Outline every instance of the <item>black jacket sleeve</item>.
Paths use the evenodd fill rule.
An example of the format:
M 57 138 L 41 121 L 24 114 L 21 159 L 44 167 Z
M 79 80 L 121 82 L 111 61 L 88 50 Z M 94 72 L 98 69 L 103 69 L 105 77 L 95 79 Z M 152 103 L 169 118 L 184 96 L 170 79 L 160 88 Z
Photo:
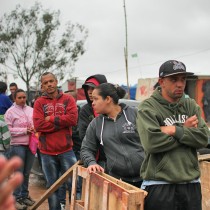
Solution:
M 87 128 L 90 123 L 94 118 L 94 117 L 91 106 L 88 104 L 87 104 L 83 106 L 80 111 L 79 116 L 78 124 L 79 132 L 79 136 L 82 141 L 85 136 Z
M 81 159 L 86 167 L 91 166 L 89 165 L 97 164 L 96 158 L 95 157 L 97 152 L 99 148 L 99 143 L 100 143 L 97 137 L 96 136 L 96 120 L 94 119 L 90 124 L 87 129 L 86 134 L 82 142 L 81 151 L 80 156 L 81 154 Z

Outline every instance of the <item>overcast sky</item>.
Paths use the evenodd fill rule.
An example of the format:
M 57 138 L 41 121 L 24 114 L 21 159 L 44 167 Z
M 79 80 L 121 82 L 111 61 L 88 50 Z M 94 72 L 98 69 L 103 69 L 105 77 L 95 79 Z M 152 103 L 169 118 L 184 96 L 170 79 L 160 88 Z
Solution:
M 133 84 L 137 83 L 138 78 L 146 78 L 157 77 L 159 66 L 165 61 L 171 59 L 176 59 L 185 63 L 188 71 L 203 75 L 210 74 L 210 0 L 126 0 L 126 4 L 128 31 L 128 51 L 129 83 Z M 122 84 L 126 84 L 125 63 L 124 58 L 125 36 L 125 20 L 124 15 L 123 0 L 41 0 L 42 7 L 61 11 L 60 21 L 64 23 L 70 20 L 73 24 L 77 22 L 85 26 L 89 31 L 89 35 L 86 45 L 86 52 L 78 61 L 73 76 L 85 79 L 87 76 L 98 73 L 105 74 L 110 82 Z M 5 13 L 15 8 L 18 3 L 22 6 L 28 8 L 33 5 L 35 1 L 31 0 L 0 0 L 1 4 L 0 11 L 1 16 Z M 131 55 L 137 53 L 138 56 L 133 59 Z

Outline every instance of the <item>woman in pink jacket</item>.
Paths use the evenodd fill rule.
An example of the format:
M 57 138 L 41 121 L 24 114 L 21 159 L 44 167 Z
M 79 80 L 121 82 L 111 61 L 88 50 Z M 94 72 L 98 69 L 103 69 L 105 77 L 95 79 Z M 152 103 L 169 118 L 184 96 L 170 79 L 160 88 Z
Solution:
M 29 177 L 30 173 L 33 163 L 34 159 L 34 155 L 32 153 L 29 148 L 29 138 L 30 134 L 34 132 L 33 123 L 33 108 L 26 105 L 26 94 L 24 90 L 18 89 L 14 95 L 15 102 L 13 106 L 8 109 L 5 115 L 5 120 L 8 125 L 11 134 L 10 151 L 10 156 L 18 156 L 23 160 L 23 165 L 20 170 L 23 174 L 24 180 L 21 186 L 14 191 L 14 195 L 16 199 L 16 207 L 18 210 L 27 209 L 27 206 L 32 206 L 35 202 L 30 198 L 28 189 Z

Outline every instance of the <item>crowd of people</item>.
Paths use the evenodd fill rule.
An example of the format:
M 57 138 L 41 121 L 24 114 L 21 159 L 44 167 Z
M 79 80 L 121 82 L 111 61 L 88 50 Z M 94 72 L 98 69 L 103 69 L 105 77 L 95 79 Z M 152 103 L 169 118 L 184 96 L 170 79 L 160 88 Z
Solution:
M 210 135 L 209 130 L 204 120 L 201 116 L 201 109 L 192 98 L 186 96 L 184 92 L 187 77 L 194 74 L 186 71 L 186 67 L 181 61 L 171 60 L 165 62 L 160 66 L 158 84 L 151 96 L 139 104 L 138 109 L 119 103 L 119 99 L 124 97 L 126 92 L 122 87 L 109 83 L 104 75 L 98 74 L 88 77 L 82 85 L 88 103 L 81 108 L 76 105 L 77 96 L 75 91 L 67 91 L 63 93 L 57 86 L 58 82 L 54 73 L 46 72 L 41 76 L 42 95 L 35 100 L 33 108 L 27 105 L 25 91 L 21 89 L 14 83 L 10 83 L 10 98 L 6 94 L 7 86 L 4 82 L 0 82 L 0 167 L 0 210 L 7 209 L 24 209 L 34 204 L 34 200 L 30 197 L 28 185 L 30 171 L 33 164 L 34 156 L 29 147 L 30 137 L 33 133 L 37 134 L 39 140 L 38 147 L 42 167 L 47 183 L 48 188 L 78 160 L 82 160 L 89 173 L 104 172 L 116 178 L 147 191 L 144 207 L 145 210 L 202 210 L 202 197 L 200 181 L 200 173 L 197 155 L 197 150 L 206 147 Z M 49 210 L 64 210 L 66 203 L 66 188 L 71 193 L 72 181 L 71 178 L 48 198 Z M 77 191 L 77 199 L 81 194 L 81 180 L 78 180 Z

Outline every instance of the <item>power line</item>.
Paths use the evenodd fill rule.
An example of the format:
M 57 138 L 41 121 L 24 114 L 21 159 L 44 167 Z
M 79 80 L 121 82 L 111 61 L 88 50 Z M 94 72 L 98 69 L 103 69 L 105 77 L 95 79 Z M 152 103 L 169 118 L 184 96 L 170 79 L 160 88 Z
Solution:
M 186 54 L 181 55 L 174 58 L 175 59 L 186 57 L 192 56 L 198 54 L 205 52 L 210 50 L 210 48 L 205 48 L 207 49 L 204 49 L 194 52 Z M 165 60 L 161 60 L 157 61 L 150 63 L 139 65 L 133 67 L 129 67 L 129 70 L 135 69 L 141 67 L 150 66 L 165 62 Z M 122 71 L 125 71 L 125 68 L 118 68 L 120 69 L 115 69 L 117 70 L 103 72 L 103 74 L 110 74 Z M 81 75 L 76 75 L 79 77 L 86 77 L 90 75 L 88 74 L 86 75 L 82 74 L 84 75 L 79 76 Z
M 186 54 L 178 56 L 173 59 L 176 59 L 186 57 L 192 56 L 198 54 L 205 52 L 210 50 L 210 48 L 207 48 L 199 51 Z M 161 60 L 157 61 L 150 63 L 139 65 L 132 67 L 129 68 L 129 70 L 134 69 L 141 67 L 150 66 L 155 65 L 166 61 L 164 60 Z M 103 72 L 107 74 L 117 72 L 124 70 L 125 69 L 120 69 L 116 70 L 107 72 Z

